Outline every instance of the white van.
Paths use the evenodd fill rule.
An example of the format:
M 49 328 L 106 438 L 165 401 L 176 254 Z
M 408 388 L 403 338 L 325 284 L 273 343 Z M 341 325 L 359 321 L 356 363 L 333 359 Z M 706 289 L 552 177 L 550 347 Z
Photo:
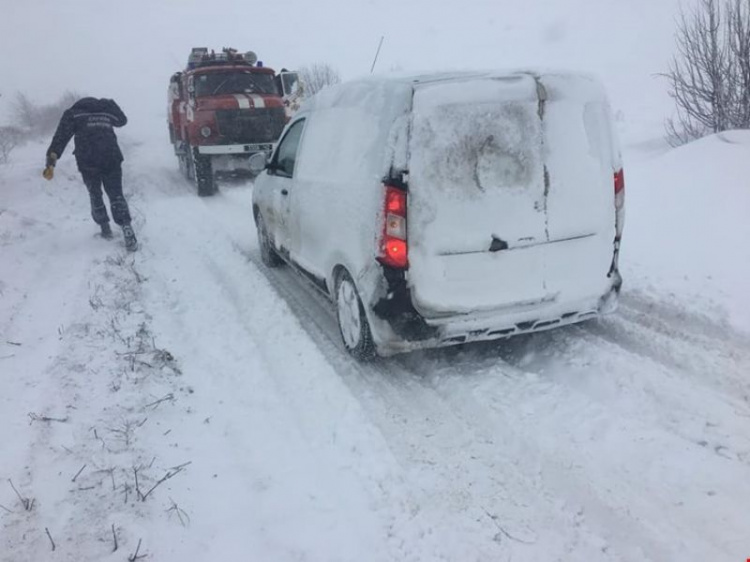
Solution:
M 498 338 L 574 323 L 615 309 L 622 280 L 618 271 L 618 252 L 623 223 L 624 179 L 606 96 L 596 79 L 575 74 L 518 71 L 439 74 L 362 80 L 328 88 L 309 100 L 288 124 L 264 172 L 256 179 L 253 206 L 262 258 L 269 267 L 289 262 L 335 302 L 344 347 L 357 358 Z

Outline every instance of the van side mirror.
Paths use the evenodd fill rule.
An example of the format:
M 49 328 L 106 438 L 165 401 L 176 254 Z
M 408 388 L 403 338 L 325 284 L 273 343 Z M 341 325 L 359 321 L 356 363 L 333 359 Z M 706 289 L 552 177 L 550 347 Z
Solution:
M 263 152 L 259 152 L 252 155 L 249 159 L 248 164 L 250 171 L 256 174 L 260 173 L 267 168 L 267 154 Z

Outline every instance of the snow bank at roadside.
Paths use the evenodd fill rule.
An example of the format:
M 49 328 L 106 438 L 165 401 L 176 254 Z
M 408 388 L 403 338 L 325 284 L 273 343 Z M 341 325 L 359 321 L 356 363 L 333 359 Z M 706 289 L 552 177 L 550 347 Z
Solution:
M 747 289 L 750 276 L 750 221 L 747 216 L 750 208 L 750 131 L 733 131 L 712 136 L 668 152 L 662 156 L 626 168 L 627 216 L 623 250 L 623 267 L 628 288 L 670 299 L 673 303 L 730 323 L 734 327 L 750 333 L 750 300 Z
M 57 166 L 54 181 L 47 183 L 40 177 L 46 143 L 39 139 L 17 149 L 9 163 L 0 169 L 0 422 L 0 561 L 17 562 L 44 560 L 123 560 L 137 551 L 140 538 L 145 538 L 140 554 L 154 550 L 148 542 L 148 529 L 155 520 L 182 526 L 187 515 L 166 491 L 165 480 L 184 477 L 189 461 L 174 440 L 172 429 L 180 426 L 191 406 L 192 389 L 185 383 L 178 363 L 169 351 L 157 347 L 158 336 L 150 329 L 151 317 L 143 308 L 141 294 L 146 279 L 140 272 L 142 257 L 125 252 L 119 231 L 111 242 L 100 238 L 89 216 L 88 196 L 70 155 Z M 142 216 L 133 205 L 136 227 L 141 228 Z

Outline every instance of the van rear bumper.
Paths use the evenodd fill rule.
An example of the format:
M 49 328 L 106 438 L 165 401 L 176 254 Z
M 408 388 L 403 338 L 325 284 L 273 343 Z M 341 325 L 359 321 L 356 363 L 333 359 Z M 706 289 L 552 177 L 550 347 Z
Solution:
M 472 342 L 496 340 L 522 334 L 543 331 L 595 318 L 616 311 L 621 281 L 619 275 L 610 277 L 612 281 L 611 287 L 605 294 L 575 301 L 547 301 L 515 308 L 477 313 L 449 315 L 436 318 L 426 318 L 414 308 L 406 283 L 394 285 L 388 299 L 382 299 L 373 308 L 376 318 L 371 327 L 380 354 L 385 356 L 422 349 L 442 347 Z

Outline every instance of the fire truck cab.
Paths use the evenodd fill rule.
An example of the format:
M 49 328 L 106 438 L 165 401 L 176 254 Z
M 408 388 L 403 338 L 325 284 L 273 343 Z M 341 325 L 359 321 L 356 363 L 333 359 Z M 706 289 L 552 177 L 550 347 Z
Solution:
M 242 53 L 226 48 L 219 54 L 204 48 L 193 48 L 185 69 L 172 75 L 169 86 L 168 103 L 168 127 L 170 136 L 182 173 L 197 185 L 198 194 L 202 196 L 213 195 L 217 190 L 215 175 L 223 172 L 236 173 L 241 172 L 252 173 L 247 163 L 251 155 L 258 153 L 270 154 L 291 114 L 290 96 L 296 94 L 296 73 L 286 72 L 277 77 L 273 69 L 264 67 L 253 52 Z M 291 90 L 285 94 L 284 87 L 288 83 Z

